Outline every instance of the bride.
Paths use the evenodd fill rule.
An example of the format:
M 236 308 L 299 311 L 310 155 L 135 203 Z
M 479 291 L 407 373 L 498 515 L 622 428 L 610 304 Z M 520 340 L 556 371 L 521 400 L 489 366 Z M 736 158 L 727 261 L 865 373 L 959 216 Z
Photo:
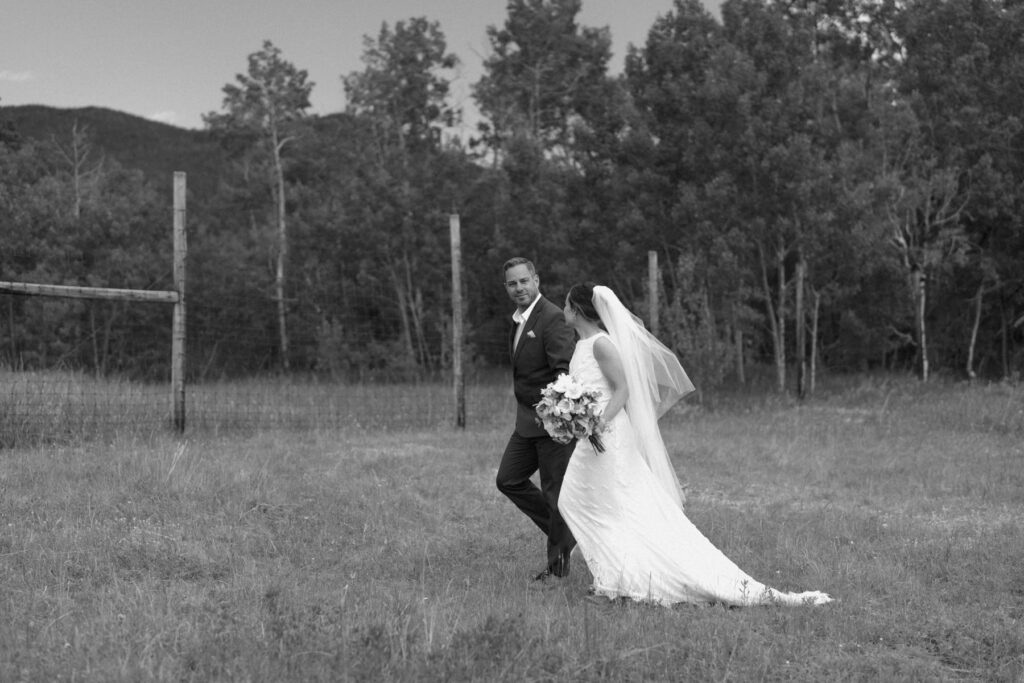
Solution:
M 686 517 L 679 485 L 656 422 L 679 398 L 695 389 L 674 354 L 647 331 L 608 287 L 584 283 L 571 287 L 563 312 L 567 322 L 577 330 L 579 338 L 569 371 L 582 384 L 600 389 L 605 400 L 603 450 L 598 453 L 588 439 L 579 439 L 564 478 L 557 507 L 573 533 L 593 578 L 593 591 L 596 595 L 669 605 L 677 603 L 722 603 L 741 606 L 764 604 L 822 604 L 832 601 L 827 594 L 816 591 L 789 593 L 770 588 L 750 577 L 713 545 Z

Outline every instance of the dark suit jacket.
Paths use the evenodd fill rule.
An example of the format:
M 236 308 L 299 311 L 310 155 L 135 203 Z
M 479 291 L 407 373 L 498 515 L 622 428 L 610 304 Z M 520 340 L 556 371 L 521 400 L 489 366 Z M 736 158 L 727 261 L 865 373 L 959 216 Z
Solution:
M 568 373 L 569 363 L 575 344 L 575 331 L 566 324 L 561 310 L 558 306 L 541 296 L 526 322 L 518 346 L 513 349 L 516 329 L 514 324 L 509 335 L 509 347 L 512 360 L 514 391 L 517 402 L 516 432 L 522 436 L 531 437 L 545 436 L 545 431 L 536 422 L 535 405 L 540 401 L 542 389 L 563 373 Z

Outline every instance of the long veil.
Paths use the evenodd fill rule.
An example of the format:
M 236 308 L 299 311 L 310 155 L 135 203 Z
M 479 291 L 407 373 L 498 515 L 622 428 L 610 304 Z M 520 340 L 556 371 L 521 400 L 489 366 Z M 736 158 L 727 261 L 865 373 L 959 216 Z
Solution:
M 594 287 L 593 302 L 604 325 L 622 358 L 629 395 L 625 409 L 635 430 L 641 453 L 657 480 L 682 509 L 683 501 L 679 482 L 666 450 L 658 425 L 658 419 L 681 398 L 695 389 L 675 354 L 650 333 L 643 325 L 621 302 L 611 289 L 599 285 Z

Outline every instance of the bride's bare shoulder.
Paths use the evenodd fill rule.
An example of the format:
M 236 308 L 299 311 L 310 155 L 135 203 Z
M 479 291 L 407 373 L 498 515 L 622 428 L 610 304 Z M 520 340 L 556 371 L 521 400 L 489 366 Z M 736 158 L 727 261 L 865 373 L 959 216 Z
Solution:
M 594 342 L 594 355 L 598 360 L 611 359 L 619 359 L 619 353 L 618 349 L 607 334 L 603 333 L 596 335 Z

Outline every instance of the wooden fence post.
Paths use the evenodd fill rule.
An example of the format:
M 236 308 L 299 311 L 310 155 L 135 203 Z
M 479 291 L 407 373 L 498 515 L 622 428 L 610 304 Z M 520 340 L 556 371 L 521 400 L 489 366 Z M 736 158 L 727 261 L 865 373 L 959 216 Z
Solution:
M 0 281 L 0 293 L 34 296 L 142 302 L 161 302 L 174 304 L 172 328 L 171 388 L 172 422 L 177 431 L 183 432 L 185 428 L 185 389 L 184 375 L 186 359 L 185 346 L 186 329 L 185 324 L 186 261 L 187 255 L 186 224 L 186 173 L 175 171 L 173 181 L 173 232 L 174 254 L 173 273 L 174 291 L 125 289 L 12 282 Z
M 463 364 L 463 318 L 462 303 L 461 248 L 460 219 L 458 213 L 451 213 L 450 218 L 450 228 L 452 275 L 452 292 L 453 346 L 452 353 L 453 375 L 453 386 L 455 399 L 456 421 L 456 426 L 464 429 L 466 424 L 465 383 Z
M 184 432 L 186 423 L 185 402 L 185 383 L 184 379 L 186 354 L 185 350 L 186 332 L 186 262 L 187 250 L 186 227 L 186 173 L 175 171 L 173 181 L 173 233 L 174 255 L 173 272 L 174 286 L 177 296 L 173 311 L 171 377 L 173 425 L 179 433 Z

